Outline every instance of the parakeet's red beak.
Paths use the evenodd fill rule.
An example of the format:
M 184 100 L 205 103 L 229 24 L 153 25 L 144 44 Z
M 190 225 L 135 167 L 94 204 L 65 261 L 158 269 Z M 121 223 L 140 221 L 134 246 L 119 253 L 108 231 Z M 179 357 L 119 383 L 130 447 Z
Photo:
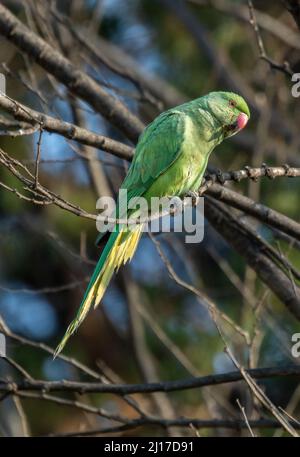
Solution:
M 237 125 L 239 130 L 243 129 L 246 125 L 249 119 L 247 115 L 244 113 L 240 113 L 238 117 L 237 118 Z

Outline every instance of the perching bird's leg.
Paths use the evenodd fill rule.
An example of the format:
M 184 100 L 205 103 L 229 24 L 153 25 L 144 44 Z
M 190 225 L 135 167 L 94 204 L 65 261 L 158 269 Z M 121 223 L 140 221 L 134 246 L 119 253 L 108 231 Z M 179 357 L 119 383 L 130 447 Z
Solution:
M 183 209 L 183 202 L 181 198 L 177 196 L 168 197 L 170 198 L 170 206 L 172 206 L 172 210 L 170 214 L 174 217 L 178 214 L 182 213 Z
M 194 191 L 190 191 L 184 196 L 186 197 L 190 197 L 192 200 L 192 206 L 197 206 L 199 202 L 200 197 L 198 192 Z

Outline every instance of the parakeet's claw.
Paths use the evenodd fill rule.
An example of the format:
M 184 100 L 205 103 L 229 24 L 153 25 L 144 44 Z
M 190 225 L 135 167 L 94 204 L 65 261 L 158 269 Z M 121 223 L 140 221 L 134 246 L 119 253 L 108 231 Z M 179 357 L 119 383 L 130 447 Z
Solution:
M 199 198 L 199 193 L 195 191 L 189 191 L 186 195 L 186 197 L 190 197 L 192 200 L 192 204 L 193 206 L 197 206 L 200 196 Z
M 174 217 L 178 214 L 182 213 L 183 209 L 183 202 L 181 198 L 177 196 L 173 196 L 171 197 L 170 198 L 170 202 L 172 206 L 172 210 L 171 215 Z

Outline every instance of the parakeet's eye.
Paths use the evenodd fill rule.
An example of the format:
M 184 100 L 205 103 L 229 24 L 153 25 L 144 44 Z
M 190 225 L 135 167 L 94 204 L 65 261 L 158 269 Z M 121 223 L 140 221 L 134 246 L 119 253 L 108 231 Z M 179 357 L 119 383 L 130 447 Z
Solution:
M 233 108 L 236 107 L 236 102 L 235 101 L 231 99 L 230 101 L 229 99 L 229 106 Z

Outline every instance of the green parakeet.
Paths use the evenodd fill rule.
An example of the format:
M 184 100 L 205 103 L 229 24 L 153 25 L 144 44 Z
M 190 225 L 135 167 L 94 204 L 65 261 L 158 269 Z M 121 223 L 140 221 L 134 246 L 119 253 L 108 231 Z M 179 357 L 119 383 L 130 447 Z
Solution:
M 228 92 L 212 92 L 207 95 L 163 112 L 153 122 L 149 124 L 140 137 L 135 151 L 134 158 L 123 183 L 121 187 L 128 191 L 128 199 L 142 196 L 150 201 L 151 197 L 176 196 L 183 196 L 189 192 L 196 191 L 200 187 L 210 154 L 216 146 L 226 138 L 232 136 L 245 127 L 250 116 L 249 108 L 241 96 Z M 68 339 L 75 331 L 84 319 L 91 307 L 96 307 L 100 302 L 115 270 L 132 258 L 136 249 L 143 230 L 143 224 L 135 225 L 134 229 L 119 224 L 111 234 L 96 267 L 75 318 L 68 328 L 54 355 L 57 355 L 64 347 Z

